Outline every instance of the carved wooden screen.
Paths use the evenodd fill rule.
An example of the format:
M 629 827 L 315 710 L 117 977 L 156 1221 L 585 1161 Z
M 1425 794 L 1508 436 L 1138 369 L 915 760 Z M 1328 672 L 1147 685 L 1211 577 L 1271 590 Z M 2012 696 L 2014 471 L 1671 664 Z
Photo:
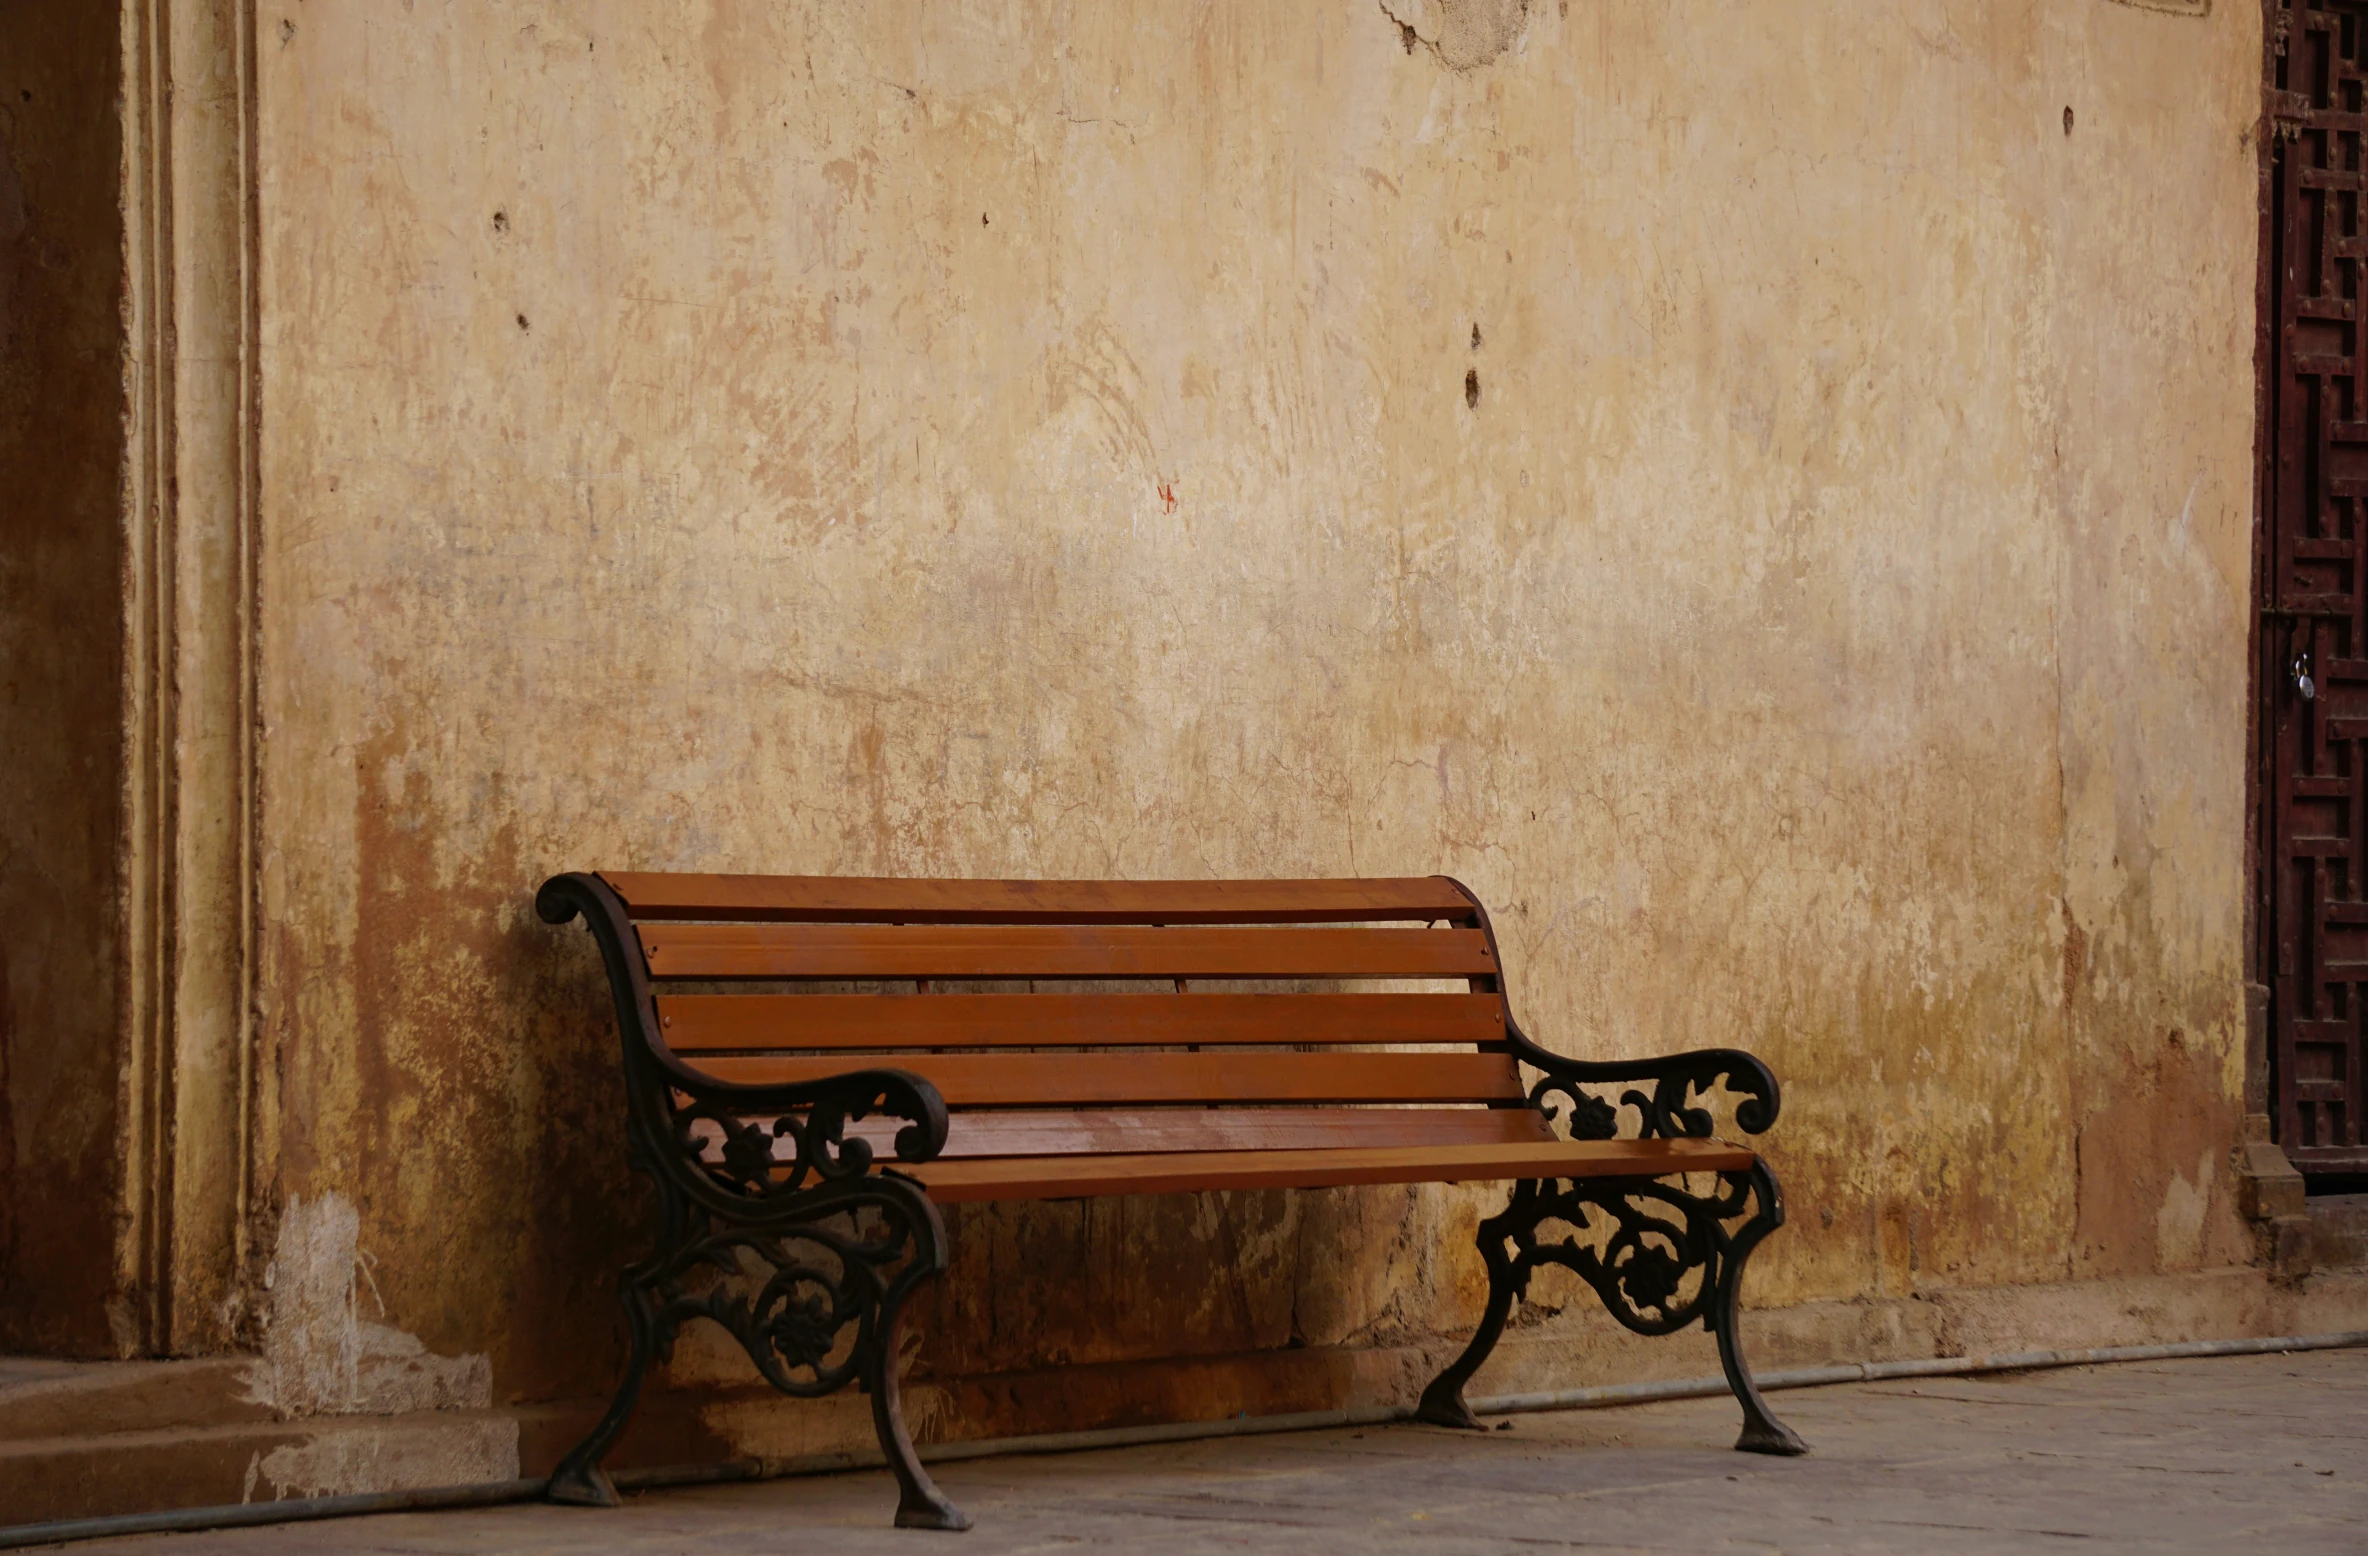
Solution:
M 2368 0 L 2272 0 L 2269 98 L 2269 341 L 2260 679 L 2265 759 L 2262 901 L 2270 955 L 2272 1120 L 2278 1140 L 2304 1171 L 2368 1170 L 2362 1135 L 2362 1030 L 2368 1011 L 2368 563 L 2368 385 L 2360 316 L 2368 251 L 2368 164 L 2362 156 L 2368 121 Z

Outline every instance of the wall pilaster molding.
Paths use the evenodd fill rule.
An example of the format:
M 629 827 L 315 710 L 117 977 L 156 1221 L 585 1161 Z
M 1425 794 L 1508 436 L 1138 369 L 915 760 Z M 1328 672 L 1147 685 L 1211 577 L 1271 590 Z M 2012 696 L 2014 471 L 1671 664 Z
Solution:
M 127 493 L 124 890 L 124 1047 L 120 1141 L 126 1166 L 117 1245 L 116 1345 L 126 1353 L 183 1354 L 224 1349 L 235 1339 L 254 1184 L 257 792 L 258 228 L 254 12 L 250 0 L 128 0 L 124 27 Z

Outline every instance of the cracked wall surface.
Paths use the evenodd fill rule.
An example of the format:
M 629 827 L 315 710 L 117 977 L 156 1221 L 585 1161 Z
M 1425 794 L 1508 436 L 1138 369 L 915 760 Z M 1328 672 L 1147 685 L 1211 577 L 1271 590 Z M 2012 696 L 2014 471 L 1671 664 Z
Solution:
M 1521 43 L 1533 0 L 1379 0 L 1383 15 L 1400 29 L 1401 42 L 1410 54 L 1418 47 L 1427 49 L 1438 62 L 1453 70 L 1468 71 L 1493 63 Z
M 2114 4 L 1200 6 L 444 5 L 311 0 L 260 14 L 263 953 L 258 1206 L 349 1198 L 389 1311 L 434 1352 L 487 1354 L 495 1400 L 598 1391 L 619 1359 L 610 1284 L 643 1214 L 623 1174 L 611 1028 L 587 938 L 538 923 L 529 896 L 548 873 L 594 867 L 1087 877 L 1454 873 L 1494 909 L 1522 1021 L 1543 1042 L 1589 1056 L 1735 1043 L 1785 1077 L 1787 1114 L 1767 1145 L 1793 1207 L 1750 1292 L 1757 1305 L 2209 1267 L 2245 1260 L 2226 1160 L 2237 1129 L 2258 18 L 2242 5 L 2190 17 Z M 1403 1344 L 1470 1323 L 1481 1277 L 1467 1237 L 1485 1192 L 1439 1188 L 969 1209 L 951 1218 L 957 1267 L 915 1365 L 942 1378 L 1154 1356 Z

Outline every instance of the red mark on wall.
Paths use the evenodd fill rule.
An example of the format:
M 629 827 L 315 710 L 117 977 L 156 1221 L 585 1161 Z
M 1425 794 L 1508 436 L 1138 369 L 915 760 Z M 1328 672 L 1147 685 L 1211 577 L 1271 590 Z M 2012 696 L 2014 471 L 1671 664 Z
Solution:
M 1165 513 L 1173 513 L 1177 506 L 1177 500 L 1173 490 L 1173 482 L 1163 481 L 1158 484 L 1157 491 Z

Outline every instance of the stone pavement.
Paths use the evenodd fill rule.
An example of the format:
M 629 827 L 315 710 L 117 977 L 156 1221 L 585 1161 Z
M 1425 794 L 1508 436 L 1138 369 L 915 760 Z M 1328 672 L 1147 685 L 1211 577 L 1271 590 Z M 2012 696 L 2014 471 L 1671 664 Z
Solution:
M 589 1551 L 639 1553 L 885 1552 L 980 1556 L 1047 1551 L 1366 1553 L 1587 1551 L 1928 1552 L 2086 1551 L 2368 1553 L 2368 1350 L 2147 1363 L 1787 1391 L 1771 1402 L 1814 1446 L 1807 1459 L 1775 1460 L 1727 1452 L 1736 1424 L 1731 1404 L 1711 1399 L 1514 1418 L 1512 1429 L 1475 1435 L 1412 1425 L 1237 1438 L 1049 1457 L 976 1460 L 941 1466 L 940 1484 L 978 1523 L 966 1536 L 890 1529 L 893 1492 L 884 1471 L 647 1493 L 614 1512 L 521 1506 L 90 1543 L 68 1548 L 76 1556 L 428 1556 Z

